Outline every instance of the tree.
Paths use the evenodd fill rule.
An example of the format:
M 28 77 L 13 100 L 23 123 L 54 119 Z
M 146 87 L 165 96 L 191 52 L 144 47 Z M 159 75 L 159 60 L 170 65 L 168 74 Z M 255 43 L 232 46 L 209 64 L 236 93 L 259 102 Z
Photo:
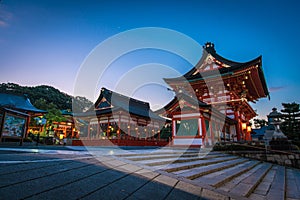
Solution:
M 264 119 L 254 119 L 254 124 L 255 128 L 261 128 L 267 125 L 267 121 Z
M 289 139 L 295 140 L 299 140 L 300 126 L 300 120 L 295 117 L 300 117 L 300 108 L 298 103 L 294 102 L 292 103 L 282 103 L 283 108 L 281 111 L 283 114 L 283 118 L 284 120 L 281 126 L 282 131 L 287 135 Z
M 73 112 L 80 112 L 85 111 L 89 109 L 93 106 L 93 103 L 86 98 L 84 97 L 77 96 L 72 98 L 72 106 Z
M 40 109 L 47 110 L 47 105 L 51 103 L 55 104 L 59 110 L 70 110 L 72 109 L 72 102 L 76 102 L 74 103 L 76 110 L 76 112 L 81 112 L 87 110 L 93 103 L 84 97 L 72 97 L 72 96 L 62 92 L 55 88 L 51 86 L 46 85 L 34 86 L 36 87 L 21 86 L 17 84 L 13 83 L 1 83 L 0 86 L 0 92 L 3 93 L 7 93 L 17 95 L 26 95 L 34 106 Z

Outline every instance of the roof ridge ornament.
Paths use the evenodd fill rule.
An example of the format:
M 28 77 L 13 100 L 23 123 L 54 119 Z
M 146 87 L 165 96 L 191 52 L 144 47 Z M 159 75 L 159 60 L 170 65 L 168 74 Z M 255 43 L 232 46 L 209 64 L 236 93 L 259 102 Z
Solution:
M 210 42 L 206 42 L 204 47 L 203 47 L 208 53 L 212 52 L 216 52 L 215 48 L 214 47 L 214 43 Z

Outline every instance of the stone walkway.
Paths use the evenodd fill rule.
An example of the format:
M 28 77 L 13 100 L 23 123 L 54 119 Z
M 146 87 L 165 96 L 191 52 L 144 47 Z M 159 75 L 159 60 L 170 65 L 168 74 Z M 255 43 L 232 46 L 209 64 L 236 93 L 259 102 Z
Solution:
M 0 148 L 0 199 L 283 199 L 300 199 L 300 174 L 299 170 L 261 162 L 216 152 L 165 148 L 161 149 L 139 149 L 98 148 L 91 148 L 87 151 L 78 147 L 71 149 L 62 149 L 4 148 Z

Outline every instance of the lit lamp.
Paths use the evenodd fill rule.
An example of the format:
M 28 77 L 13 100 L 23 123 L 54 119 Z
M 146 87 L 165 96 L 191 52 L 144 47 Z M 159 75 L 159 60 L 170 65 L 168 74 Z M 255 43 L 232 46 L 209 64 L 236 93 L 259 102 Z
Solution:
M 251 126 L 248 126 L 247 128 L 247 132 L 251 132 Z
M 243 131 L 247 129 L 247 124 L 246 123 L 242 123 L 242 129 Z
M 246 140 L 247 128 L 247 124 L 246 123 L 242 123 L 242 135 L 244 140 Z
M 248 126 L 247 129 L 247 140 L 252 140 L 251 137 L 251 126 Z

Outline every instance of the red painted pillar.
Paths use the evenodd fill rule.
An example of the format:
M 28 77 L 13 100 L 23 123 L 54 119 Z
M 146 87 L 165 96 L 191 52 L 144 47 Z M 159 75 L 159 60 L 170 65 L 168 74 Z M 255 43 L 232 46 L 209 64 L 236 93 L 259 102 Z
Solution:
M 205 144 L 206 132 L 206 127 L 204 117 L 201 117 L 202 131 L 202 143 L 205 148 Z
M 236 126 L 236 130 L 237 140 L 240 141 L 241 137 L 240 138 L 241 130 L 241 125 L 238 112 L 236 111 L 234 111 L 234 115 L 235 119 L 237 122 Z

